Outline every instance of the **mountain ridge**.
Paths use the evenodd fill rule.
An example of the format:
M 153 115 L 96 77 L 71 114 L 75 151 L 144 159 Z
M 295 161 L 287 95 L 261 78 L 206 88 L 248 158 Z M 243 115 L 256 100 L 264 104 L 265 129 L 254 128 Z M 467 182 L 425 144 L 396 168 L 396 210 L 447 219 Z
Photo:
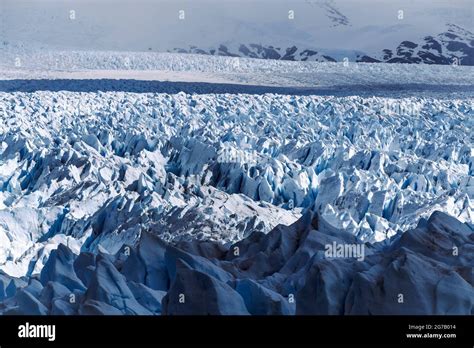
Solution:
M 231 45 L 221 44 L 211 48 L 202 48 L 194 45 L 187 48 L 176 48 L 168 52 L 226 56 L 277 60 L 300 61 L 334 62 L 338 61 L 376 63 L 438 64 L 447 65 L 474 65 L 474 33 L 454 24 L 446 24 L 447 30 L 435 36 L 426 36 L 416 42 L 405 40 L 394 48 L 384 48 L 377 54 L 364 53 L 360 51 L 341 50 L 314 48 L 301 48 L 295 45 L 287 47 L 254 43 Z

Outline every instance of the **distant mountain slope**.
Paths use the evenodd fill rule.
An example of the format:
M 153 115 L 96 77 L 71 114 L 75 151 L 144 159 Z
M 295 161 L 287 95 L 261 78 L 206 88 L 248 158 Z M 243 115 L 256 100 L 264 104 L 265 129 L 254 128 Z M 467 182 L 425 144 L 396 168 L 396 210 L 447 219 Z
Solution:
M 287 0 L 231 1 L 197 0 L 181 2 L 149 0 L 91 0 L 72 3 L 67 0 L 2 0 L 0 7 L 0 47 L 9 46 L 68 51 L 89 51 L 180 52 L 280 60 L 311 61 L 342 61 L 346 58 L 351 62 L 381 62 L 474 65 L 474 2 L 470 0 L 408 0 L 386 1 L 364 0 Z
M 383 57 L 381 57 L 381 61 L 392 63 L 414 63 L 437 64 L 451 64 L 474 65 L 474 34 L 454 24 L 448 24 L 446 31 L 434 37 L 429 35 L 425 37 L 417 43 L 409 41 L 402 41 L 395 50 L 385 49 Z
M 308 61 L 331 62 L 341 61 L 345 58 L 350 61 L 363 62 L 369 62 L 440 64 L 474 65 L 474 33 L 454 24 L 446 24 L 446 31 L 434 36 L 426 36 L 415 42 L 407 40 L 402 41 L 395 48 L 385 48 L 378 54 L 367 54 L 360 51 L 338 51 L 327 49 L 300 47 L 295 45 L 288 47 L 265 45 L 255 43 L 235 45 L 228 45 L 222 44 L 215 47 L 205 48 L 194 46 L 187 48 L 174 48 L 171 52 L 254 58 L 296 61 Z

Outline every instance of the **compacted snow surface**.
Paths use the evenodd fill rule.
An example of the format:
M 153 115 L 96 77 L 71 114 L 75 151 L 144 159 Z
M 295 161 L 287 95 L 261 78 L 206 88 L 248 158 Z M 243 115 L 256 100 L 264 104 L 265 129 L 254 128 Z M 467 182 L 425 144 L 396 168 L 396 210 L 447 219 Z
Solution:
M 171 55 L 150 55 L 148 60 L 129 55 L 132 68 L 153 70 L 150 75 L 169 82 L 149 81 L 144 71 L 114 72 L 106 63 L 97 71 L 87 70 L 92 58 L 101 63 L 105 54 L 70 56 L 66 70 L 45 71 L 39 65 L 26 70 L 4 67 L 0 88 L 0 314 L 444 314 L 473 314 L 474 303 L 473 278 L 474 252 L 474 127 L 473 68 L 354 64 L 352 69 L 340 64 L 267 62 L 232 58 Z M 328 245 L 353 245 L 364 252 L 357 257 L 342 255 L 332 258 L 325 253 Z

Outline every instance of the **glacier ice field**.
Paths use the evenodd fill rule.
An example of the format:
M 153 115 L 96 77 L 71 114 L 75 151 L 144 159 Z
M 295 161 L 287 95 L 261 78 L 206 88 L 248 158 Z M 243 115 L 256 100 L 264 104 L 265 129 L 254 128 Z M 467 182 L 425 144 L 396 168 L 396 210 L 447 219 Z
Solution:
M 152 75 L 165 66 L 167 77 L 187 84 L 186 92 L 159 90 L 110 89 L 121 82 L 108 79 L 116 67 L 104 66 L 102 71 L 83 71 L 91 61 L 81 56 L 74 72 L 40 73 L 37 66 L 23 72 L 3 70 L 0 85 L 0 314 L 382 314 L 474 314 L 474 79 L 472 67 L 445 72 L 453 67 L 360 64 L 349 73 L 341 65 L 314 63 L 315 71 L 304 72 L 308 65 L 292 62 L 257 62 L 234 58 L 163 55 L 161 60 L 151 60 Z M 324 250 L 331 244 L 361 246 L 365 257 L 328 257 Z M 293 87 L 283 91 L 259 89 L 270 70 L 275 72 L 273 88 L 285 86 L 293 79 Z M 136 72 L 119 69 L 123 83 L 139 85 L 145 81 Z M 383 93 L 372 93 L 373 83 L 384 76 Z M 404 80 L 399 76 L 406 76 L 414 90 L 398 91 Z M 254 69 L 254 74 L 227 71 L 228 67 Z M 192 91 L 202 77 L 210 84 Z M 331 86 L 342 86 L 343 94 L 332 93 Z M 193 80 L 191 70 L 198 65 L 201 71 Z M 97 90 L 87 91 L 87 81 L 93 81 Z M 239 85 L 226 91 L 225 82 Z M 187 299 L 184 307 L 179 299 L 183 293 Z M 300 89 L 312 80 L 311 90 Z M 69 90 L 81 82 L 86 87 Z M 404 303 L 396 301 L 403 293 Z

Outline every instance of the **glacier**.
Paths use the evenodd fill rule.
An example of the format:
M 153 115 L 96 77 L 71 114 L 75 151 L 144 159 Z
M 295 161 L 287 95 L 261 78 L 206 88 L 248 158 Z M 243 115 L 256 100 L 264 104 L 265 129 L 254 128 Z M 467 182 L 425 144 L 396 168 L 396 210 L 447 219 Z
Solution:
M 0 312 L 5 315 L 74 315 L 294 315 L 342 315 L 431 314 L 474 315 L 473 264 L 473 229 L 444 213 L 434 212 L 429 219 L 422 219 L 415 228 L 391 239 L 391 243 L 361 244 L 368 250 L 364 261 L 360 262 L 353 258 L 325 259 L 323 246 L 332 241 L 344 243 L 361 243 L 350 233 L 333 227 L 317 213 L 307 212 L 291 226 L 280 225 L 267 234 L 256 232 L 225 249 L 218 243 L 206 241 L 181 242 L 174 246 L 151 233 L 144 231 L 135 247 L 125 246 L 114 255 L 99 253 L 81 252 L 78 256 L 62 243 L 52 252 L 39 276 L 18 279 L 1 273 Z M 452 253 L 452 246 L 459 246 L 459 256 Z
M 290 62 L 173 54 L 36 52 L 35 66 L 15 67 L 0 65 L 0 313 L 5 314 L 473 314 L 474 218 L 474 67 L 432 66 Z M 360 245 L 366 251 L 363 260 L 348 257 L 329 259 L 324 256 L 325 246 L 331 243 Z M 63 65 L 54 70 L 46 69 L 53 62 Z

